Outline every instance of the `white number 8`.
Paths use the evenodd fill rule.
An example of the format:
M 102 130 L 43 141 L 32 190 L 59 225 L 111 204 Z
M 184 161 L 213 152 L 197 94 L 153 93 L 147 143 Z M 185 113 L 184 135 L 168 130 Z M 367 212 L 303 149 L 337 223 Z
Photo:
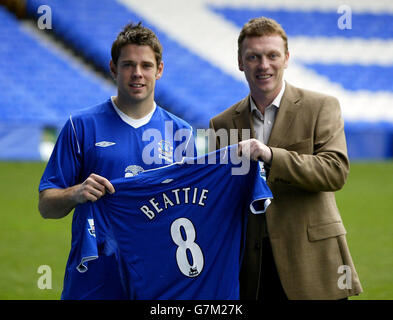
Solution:
M 204 260 L 202 251 L 200 247 L 195 243 L 196 234 L 194 226 L 190 220 L 186 218 L 179 218 L 172 222 L 170 233 L 171 231 L 171 236 L 174 242 L 178 247 L 176 254 L 176 258 L 178 266 L 180 270 L 185 276 L 190 277 L 194 277 L 198 276 L 201 272 L 203 268 L 204 264 Z M 187 256 L 187 249 L 190 250 L 193 262 L 193 265 L 190 265 Z M 186 235 L 186 240 L 183 239 L 181 232 L 181 227 L 183 227 Z

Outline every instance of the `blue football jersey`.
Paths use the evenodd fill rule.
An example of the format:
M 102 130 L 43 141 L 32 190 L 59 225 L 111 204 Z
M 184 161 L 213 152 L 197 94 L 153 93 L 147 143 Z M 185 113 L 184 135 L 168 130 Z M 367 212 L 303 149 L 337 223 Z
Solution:
M 113 238 L 119 250 L 120 272 L 128 299 L 209 299 L 239 299 L 239 276 L 248 208 L 255 214 L 264 212 L 272 199 L 272 194 L 266 183 L 262 163 L 251 161 L 247 174 L 234 174 L 234 169 L 239 166 L 230 161 L 229 154 L 235 154 L 236 146 L 231 146 L 199 158 L 187 159 L 169 166 L 143 172 L 137 176 L 113 180 L 116 191 L 113 195 L 107 195 L 94 203 L 86 203 L 86 221 L 92 219 L 100 224 L 110 224 Z M 96 238 L 87 234 L 85 246 L 88 250 L 80 257 L 80 261 L 99 254 L 98 249 L 94 248 Z M 96 236 L 100 237 L 100 228 L 95 228 Z M 215 163 L 210 163 L 213 157 Z
M 64 126 L 60 133 L 52 154 L 40 182 L 39 191 L 50 188 L 66 188 L 81 183 L 92 173 L 98 174 L 110 180 L 123 177 L 129 177 L 137 174 L 142 171 L 167 165 L 187 154 L 195 152 L 191 126 L 157 105 L 148 123 L 136 128 L 124 121 L 116 110 L 111 99 L 104 103 L 71 116 Z M 84 206 L 80 205 L 75 208 L 72 225 L 72 239 L 71 248 L 66 268 L 62 299 L 123 299 L 124 295 L 119 277 L 116 256 L 116 245 L 111 239 L 111 230 L 105 225 L 98 226 L 98 222 L 84 219 Z M 82 252 L 89 251 L 84 245 L 85 231 L 90 237 L 95 237 L 94 230 L 97 226 L 101 231 L 101 237 L 97 239 L 98 257 L 87 257 L 86 261 L 93 260 L 89 265 L 90 272 L 80 264 L 79 258 Z

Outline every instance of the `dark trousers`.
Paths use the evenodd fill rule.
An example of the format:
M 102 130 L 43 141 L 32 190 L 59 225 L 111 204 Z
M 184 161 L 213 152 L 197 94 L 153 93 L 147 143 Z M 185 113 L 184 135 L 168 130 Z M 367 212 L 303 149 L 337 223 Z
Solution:
M 259 288 L 258 299 L 260 301 L 286 301 L 288 300 L 280 281 L 274 260 L 271 246 L 270 241 L 268 237 L 264 237 L 262 243 L 262 262 Z
M 264 237 L 262 244 L 262 262 L 260 280 L 259 290 L 258 295 L 258 301 L 278 301 L 276 302 L 285 301 L 289 301 L 282 286 L 279 277 L 274 260 L 270 241 L 268 237 Z M 348 297 L 343 299 L 338 299 L 341 301 L 347 301 Z

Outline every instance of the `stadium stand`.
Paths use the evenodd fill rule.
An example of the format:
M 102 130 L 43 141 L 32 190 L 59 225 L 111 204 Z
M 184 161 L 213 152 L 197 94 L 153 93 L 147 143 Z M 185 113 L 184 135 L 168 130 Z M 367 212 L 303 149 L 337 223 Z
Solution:
M 0 80 L 0 90 L 2 97 L 0 104 L 0 159 L 27 160 L 36 160 L 41 159 L 39 148 L 42 136 L 43 128 L 50 126 L 58 127 L 62 126 L 71 113 L 76 110 L 99 103 L 115 92 L 111 87 L 105 85 L 95 77 L 71 63 L 66 58 L 31 35 L 15 17 L 4 8 L 0 6 L 0 20 L 2 24 L 0 31 L 1 46 L 0 51 L 0 69 L 2 73 Z
M 340 98 L 343 108 L 350 159 L 384 159 L 393 157 L 393 109 L 390 102 L 393 95 L 393 52 L 388 44 L 393 44 L 393 10 L 375 10 L 353 13 L 353 29 L 347 33 L 337 28 L 337 10 L 326 9 L 323 2 L 317 1 L 309 8 L 288 8 L 270 5 L 284 1 L 269 2 L 263 9 L 260 3 L 246 6 L 254 1 L 195 0 L 192 4 L 201 3 L 203 9 L 219 21 L 232 25 L 235 35 L 245 21 L 254 16 L 264 15 L 277 19 L 287 30 L 290 39 L 289 46 L 302 54 L 292 56 L 297 68 L 291 66 L 287 72 L 299 69 L 315 76 L 320 82 L 338 90 L 332 93 Z M 141 21 L 156 32 L 164 48 L 163 59 L 165 63 L 164 77 L 156 84 L 156 99 L 158 103 L 191 123 L 196 128 L 206 128 L 210 118 L 245 96 L 248 92 L 247 86 L 236 67 L 236 61 L 228 60 L 235 71 L 229 72 L 220 64 L 220 60 L 202 53 L 209 52 L 224 56 L 225 47 L 219 41 L 209 49 L 203 39 L 214 35 L 205 33 L 188 41 L 176 36 L 182 33 L 183 24 L 173 27 L 177 17 L 186 17 L 190 13 L 182 12 L 186 4 L 176 1 L 169 2 L 167 11 L 156 9 L 165 2 L 122 0 L 50 0 L 26 0 L 27 15 L 36 22 L 40 15 L 37 10 L 40 5 L 50 5 L 52 17 L 52 34 L 107 74 L 111 42 L 126 23 Z M 36 129 L 36 135 L 31 134 L 30 139 L 38 140 L 44 128 L 58 127 L 73 110 L 100 102 L 113 92 L 94 76 L 88 75 L 25 31 L 20 22 L 5 10 L 0 10 L 0 18 L 7 27 L 0 29 L 0 38 L 7 44 L 0 49 L 0 67 L 6 77 L 2 76 L 0 80 L 0 89 L 7 93 L 0 105 L 0 146 L 12 146 L 23 133 L 15 134 L 19 130 L 26 130 L 20 123 L 28 123 Z M 39 159 L 38 153 L 5 152 L 0 150 L 0 159 Z M 306 87 L 313 84 L 313 78 L 299 77 L 295 73 L 295 84 Z M 202 29 L 214 31 L 214 26 L 209 26 L 210 19 L 197 21 Z M 383 54 L 370 58 L 374 52 L 378 53 L 381 48 L 386 48 Z M 364 49 L 364 41 L 371 44 Z M 355 46 L 357 40 L 363 47 Z M 333 52 L 334 46 L 340 54 Z M 8 128 L 14 125 L 12 133 Z M 370 111 L 370 99 L 373 103 Z
M 53 16 L 53 31 L 103 70 L 109 72 L 110 49 L 113 41 L 123 26 L 131 21 L 135 23 L 141 21 L 156 32 L 164 48 L 163 59 L 166 64 L 163 78 L 157 83 L 156 98 L 160 105 L 169 109 L 174 113 L 181 116 L 198 128 L 206 127 L 211 114 L 216 113 L 224 107 L 233 103 L 247 93 L 246 87 L 244 83 L 228 77 L 211 64 L 185 48 L 152 25 L 144 21 L 144 19 L 113 0 L 103 0 L 98 2 L 94 0 L 73 1 L 52 1 L 51 5 Z M 30 0 L 27 7 L 29 13 L 36 14 L 38 6 L 46 1 Z

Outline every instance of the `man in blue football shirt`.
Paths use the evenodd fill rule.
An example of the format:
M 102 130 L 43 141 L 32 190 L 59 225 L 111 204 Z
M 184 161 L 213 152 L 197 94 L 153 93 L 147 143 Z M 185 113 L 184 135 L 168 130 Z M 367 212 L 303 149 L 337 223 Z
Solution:
M 76 269 L 79 263 L 76 259 L 77 253 L 81 249 L 79 245 L 80 237 L 87 225 L 90 233 L 94 237 L 94 221 L 86 221 L 81 204 L 90 201 L 96 201 L 107 193 L 114 193 L 115 189 L 109 180 L 122 177 L 132 176 L 142 171 L 164 165 L 173 162 L 175 153 L 180 149 L 179 155 L 194 152 L 192 129 L 189 124 L 157 106 L 154 100 L 155 81 L 161 78 L 163 71 L 162 48 L 155 34 L 149 29 L 139 25 L 128 24 L 120 33 L 112 45 L 110 67 L 111 73 L 117 85 L 117 96 L 112 97 L 102 104 L 70 116 L 62 130 L 41 180 L 39 188 L 39 211 L 44 218 L 61 218 L 67 215 L 75 208 L 72 227 L 72 239 L 71 250 L 66 269 L 62 299 L 122 299 L 124 295 L 117 270 L 116 245 L 111 241 L 110 230 L 100 225 L 101 230 L 107 231 L 98 244 L 100 256 L 89 264 L 89 269 L 93 272 L 80 272 L 87 270 Z M 174 136 L 173 132 L 182 132 Z

